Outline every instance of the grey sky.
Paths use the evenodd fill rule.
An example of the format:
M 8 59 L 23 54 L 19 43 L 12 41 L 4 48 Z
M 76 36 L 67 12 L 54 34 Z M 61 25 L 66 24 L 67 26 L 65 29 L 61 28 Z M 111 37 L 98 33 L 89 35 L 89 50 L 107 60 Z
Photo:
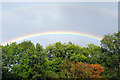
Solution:
M 117 12 L 118 7 L 117 2 L 83 2 L 75 3 L 69 2 L 65 3 L 37 3 L 33 2 L 29 3 L 22 2 L 24 3 L 17 2 L 19 3 L 12 3 L 7 2 L 9 3 L 3 3 L 2 6 L 2 22 L 2 32 L 3 30 L 2 43 L 3 43 L 12 39 L 18 38 L 18 37 L 27 35 L 35 33 L 45 32 L 58 31 L 71 31 L 85 33 L 96 36 L 104 37 L 102 36 L 108 33 L 113 33 L 118 31 Z M 35 43 L 38 42 L 43 45 L 45 46 L 48 44 L 58 41 L 66 42 L 71 41 L 82 46 L 86 46 L 86 44 L 90 43 L 94 43 L 98 46 L 100 42 L 99 41 L 79 36 L 75 36 L 71 35 L 72 36 L 60 35 L 47 35 L 45 36 L 38 36 L 40 37 L 29 39 L 31 40 Z

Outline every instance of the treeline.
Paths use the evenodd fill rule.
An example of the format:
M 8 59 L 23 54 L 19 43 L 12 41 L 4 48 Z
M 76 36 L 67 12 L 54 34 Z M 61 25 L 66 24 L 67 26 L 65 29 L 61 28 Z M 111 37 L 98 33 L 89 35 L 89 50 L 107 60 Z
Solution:
M 104 36 L 104 37 L 101 41 L 101 46 L 97 46 L 93 44 L 88 44 L 88 46 L 87 47 L 83 47 L 76 45 L 71 42 L 66 43 L 62 44 L 61 42 L 57 42 L 53 44 L 48 45 L 45 49 L 38 43 L 35 45 L 30 41 L 25 41 L 18 44 L 16 44 L 16 42 L 2 46 L 1 44 L 2 50 L 2 80 L 38 80 L 53 79 L 51 80 L 58 78 L 60 79 L 65 78 L 71 78 L 75 79 L 80 78 L 114 78 L 119 79 L 120 77 L 120 32 L 110 35 L 110 34 Z

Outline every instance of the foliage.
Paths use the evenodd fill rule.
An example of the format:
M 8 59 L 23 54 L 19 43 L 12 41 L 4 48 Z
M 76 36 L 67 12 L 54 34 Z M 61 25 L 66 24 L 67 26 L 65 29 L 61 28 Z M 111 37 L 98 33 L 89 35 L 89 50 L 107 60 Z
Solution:
M 104 72 L 104 68 L 101 66 L 97 64 L 86 64 L 88 63 L 85 64 L 81 62 L 78 62 L 74 63 L 71 61 L 66 62 L 66 59 L 64 64 L 61 64 L 61 73 L 62 71 L 61 75 L 64 75 L 61 77 L 66 78 L 102 78 L 101 73 Z
M 117 77 L 118 73 L 119 73 L 120 65 L 120 32 L 117 33 L 115 33 L 111 35 L 109 34 L 104 36 L 104 37 L 101 41 L 101 46 L 102 46 L 101 50 L 102 50 L 101 58 L 100 59 L 102 60 L 101 65 L 102 65 L 106 67 L 106 71 L 105 71 L 107 76 L 107 74 L 111 75 L 109 77 L 113 78 L 111 77 Z
M 5 46 L 3 46 L 2 51 L 3 56 L 2 54 L 3 59 L 2 57 L 3 64 L 3 68 L 7 69 L 5 68 L 10 69 L 7 71 L 15 74 L 16 74 L 22 78 L 20 79 L 42 79 L 44 78 L 45 68 L 46 65 L 45 64 L 46 59 L 45 58 L 45 53 L 43 51 L 42 45 L 41 47 L 39 44 L 36 44 L 36 49 L 33 44 L 34 43 L 32 43 L 29 41 L 25 41 L 19 44 L 13 43 L 9 45 Z
M 53 44 L 48 45 L 45 49 L 39 44 L 38 43 L 35 45 L 30 41 L 24 41 L 18 44 L 16 42 L 5 45 L 6 46 L 0 45 L 0 49 L 2 50 L 2 58 L 0 62 L 0 64 L 2 64 L 2 72 L 3 80 L 12 80 L 10 79 L 17 80 L 28 80 L 26 79 L 35 80 L 43 80 L 51 78 L 118 78 L 119 80 L 120 76 L 120 51 L 120 32 L 110 35 L 110 34 L 104 36 L 102 40 L 101 41 L 101 46 L 97 46 L 93 44 L 88 44 L 88 46 L 87 47 L 83 47 L 76 45 L 71 42 L 65 43 L 57 42 Z

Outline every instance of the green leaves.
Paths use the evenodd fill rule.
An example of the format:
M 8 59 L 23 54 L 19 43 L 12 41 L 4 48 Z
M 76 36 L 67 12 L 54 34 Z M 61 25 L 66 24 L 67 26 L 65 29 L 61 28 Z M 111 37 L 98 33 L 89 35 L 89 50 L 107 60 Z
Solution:
M 104 36 L 104 37 L 101 41 L 101 46 L 97 46 L 93 44 L 88 44 L 88 46 L 87 47 L 83 47 L 76 45 L 71 42 L 65 43 L 57 42 L 46 47 L 45 50 L 38 42 L 35 46 L 31 41 L 25 41 L 18 44 L 14 43 L 8 44 L 4 46 L 0 46 L 2 50 L 2 59 L 3 65 L 2 63 L 3 74 L 3 78 L 4 80 L 9 79 L 21 80 L 21 79 L 25 80 L 27 79 L 36 80 L 54 78 L 70 78 L 71 76 L 75 78 L 77 76 L 74 76 L 79 74 L 79 76 L 84 77 L 84 76 L 89 77 L 89 73 L 86 72 L 88 71 L 83 71 L 86 67 L 85 66 L 89 64 L 97 65 L 99 64 L 104 67 L 104 73 L 99 74 L 103 76 L 106 78 L 110 78 L 117 77 L 119 76 L 118 71 L 119 73 L 118 68 L 120 68 L 120 32 L 116 33 L 115 33 L 112 35 L 109 34 Z M 77 62 L 79 62 L 85 64 L 83 68 L 82 66 L 81 69 L 79 64 L 77 64 L 75 63 Z M 61 72 L 61 64 L 65 66 L 63 67 L 67 66 L 67 68 L 64 68 Z M 70 62 L 74 63 L 69 66 L 67 63 L 66 65 L 65 62 Z M 83 70 L 80 75 L 79 70 Z M 78 70 L 78 73 L 77 71 L 75 75 L 75 70 Z M 75 68 L 75 64 L 76 64 L 76 69 Z M 70 70 L 72 71 L 70 74 Z M 82 74 L 83 72 L 84 74 L 83 76 Z M 94 66 L 93 66 L 94 68 L 96 67 Z M 93 75 L 96 76 L 98 75 Z
M 101 40 L 102 52 L 101 58 L 104 60 L 103 64 L 105 65 L 103 66 L 109 67 L 108 71 L 114 71 L 111 73 L 112 72 L 107 72 L 111 74 L 109 75 L 113 77 L 114 76 L 115 77 L 118 73 L 120 71 L 118 71 L 120 67 L 119 65 L 120 63 L 120 32 L 117 33 L 115 33 L 111 35 L 110 34 L 103 36 L 105 37 Z
M 44 75 L 45 72 L 41 69 L 46 69 L 44 68 L 45 64 L 45 53 L 43 51 L 42 45 L 41 47 L 38 43 L 36 46 L 36 49 L 33 44 L 33 42 L 32 44 L 29 40 L 28 42 L 26 41 L 25 41 L 19 44 L 13 43 L 9 45 L 5 46 L 4 45 L 2 49 L 3 57 L 3 66 L 4 64 L 3 68 L 7 67 L 11 72 L 16 74 L 24 78 L 25 79 L 33 77 L 34 78 L 39 77 L 35 75 L 39 74 Z M 42 75 L 41 79 L 43 77 Z

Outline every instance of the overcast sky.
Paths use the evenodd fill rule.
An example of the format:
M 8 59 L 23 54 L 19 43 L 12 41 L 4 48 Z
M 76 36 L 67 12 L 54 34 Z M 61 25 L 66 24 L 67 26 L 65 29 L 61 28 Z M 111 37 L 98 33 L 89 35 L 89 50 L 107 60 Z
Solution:
M 44 3 L 30 2 L 32 3 L 26 2 L 7 2 L 2 4 L 2 29 L 2 43 L 6 42 L 10 40 L 15 39 L 19 37 L 36 33 L 46 32 L 59 31 L 67 31 L 84 33 L 100 37 L 103 37 L 105 34 L 110 33 L 112 34 L 113 33 L 118 31 L 118 20 L 117 13 L 118 7 L 117 2 L 82 2 L 74 3 L 76 2 L 58 3 L 53 2 L 49 3 Z M 99 45 L 101 41 L 85 37 L 74 35 L 44 35 L 46 36 L 41 36 L 33 38 L 27 39 L 30 40 L 34 43 L 38 43 L 37 42 L 44 46 L 46 46 L 55 42 L 61 41 L 62 43 L 71 41 L 72 42 L 81 46 L 85 46 L 88 44 L 93 43 L 97 45 Z

